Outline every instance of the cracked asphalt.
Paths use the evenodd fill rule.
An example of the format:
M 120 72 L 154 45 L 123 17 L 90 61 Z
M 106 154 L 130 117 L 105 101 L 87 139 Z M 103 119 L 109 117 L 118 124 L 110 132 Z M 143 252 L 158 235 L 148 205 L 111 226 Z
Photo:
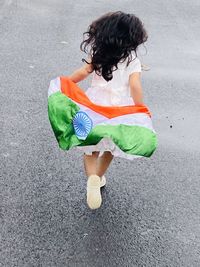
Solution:
M 199 79 L 200 67 L 200 19 L 200 2 L 195 0 L 150 1 L 144 0 L 92 1 L 52 0 L 0 0 L 0 160 L 0 266 L 5 267 L 85 267 L 129 266 L 189 267 L 200 267 L 200 143 L 199 139 L 200 127 L 199 119 L 200 109 L 200 83 Z M 138 159 L 132 162 L 121 159 L 114 160 L 107 174 L 107 186 L 102 190 L 103 202 L 102 207 L 95 211 L 89 210 L 86 204 L 86 178 L 83 170 L 82 155 L 72 151 L 66 152 L 59 150 L 49 123 L 47 113 L 47 91 L 50 80 L 56 76 L 67 75 L 80 66 L 83 55 L 79 50 L 82 34 L 92 20 L 106 12 L 120 10 L 138 15 L 143 20 L 149 35 L 148 44 L 140 52 L 141 61 L 150 66 L 150 70 L 142 74 L 145 101 L 151 110 L 154 126 L 158 134 L 159 144 L 157 151 L 150 159 Z M 81 84 L 85 90 L 89 84 L 89 79 Z

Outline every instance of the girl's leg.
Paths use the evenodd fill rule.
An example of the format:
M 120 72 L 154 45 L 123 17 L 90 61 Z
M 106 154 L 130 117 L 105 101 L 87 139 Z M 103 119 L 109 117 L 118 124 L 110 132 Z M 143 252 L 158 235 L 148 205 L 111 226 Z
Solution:
M 97 163 L 96 170 L 96 174 L 100 177 L 102 177 L 105 173 L 109 166 L 114 156 L 109 151 L 105 151 L 102 156 L 98 158 Z
M 87 185 L 87 202 L 88 206 L 92 209 L 96 209 L 100 207 L 102 202 L 102 200 L 100 188 L 100 177 L 96 175 L 96 169 L 99 152 L 93 152 L 91 156 L 89 155 L 85 155 L 84 153 L 84 163 L 86 175 L 88 176 Z
M 88 155 L 84 154 L 84 163 L 85 171 L 88 178 L 91 175 L 97 174 L 96 165 L 97 167 L 97 161 L 99 153 L 100 152 L 93 152 L 92 155 Z
M 102 199 L 100 189 L 101 185 L 100 181 L 100 177 L 105 173 L 113 158 L 112 154 L 110 152 L 106 151 L 102 156 L 102 157 L 98 158 L 99 154 L 99 152 L 93 152 L 91 156 L 87 155 L 84 155 L 84 164 L 87 177 L 88 175 L 87 188 L 87 200 L 88 206 L 92 209 L 96 209 L 100 207 L 102 202 Z

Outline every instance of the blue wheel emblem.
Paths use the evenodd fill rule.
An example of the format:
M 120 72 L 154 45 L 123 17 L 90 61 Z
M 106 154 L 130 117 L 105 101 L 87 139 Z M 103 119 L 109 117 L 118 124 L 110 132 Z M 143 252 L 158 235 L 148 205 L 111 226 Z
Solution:
M 86 113 L 82 111 L 78 111 L 74 117 L 73 120 L 73 125 L 75 133 L 78 139 L 83 140 L 85 140 L 90 132 L 92 128 L 93 124 L 93 123 L 90 117 Z

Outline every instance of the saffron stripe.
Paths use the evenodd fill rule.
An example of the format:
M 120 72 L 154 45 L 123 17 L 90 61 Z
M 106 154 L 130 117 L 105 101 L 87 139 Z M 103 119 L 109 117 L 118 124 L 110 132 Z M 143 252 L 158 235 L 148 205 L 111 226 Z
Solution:
M 123 106 L 103 106 L 97 105 L 90 101 L 90 100 L 86 95 L 83 90 L 81 90 L 78 86 L 78 85 L 73 82 L 67 77 L 60 77 L 61 85 L 61 92 L 71 99 L 78 103 L 79 103 L 104 116 L 108 118 L 112 118 L 117 117 L 122 115 L 138 113 L 146 113 L 150 118 L 151 116 L 150 112 L 148 109 L 145 105 L 141 105 Z

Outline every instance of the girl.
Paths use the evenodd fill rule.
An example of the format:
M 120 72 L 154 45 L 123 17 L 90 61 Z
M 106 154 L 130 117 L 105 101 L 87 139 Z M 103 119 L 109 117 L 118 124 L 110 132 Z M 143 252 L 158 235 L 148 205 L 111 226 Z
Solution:
M 156 148 L 157 142 L 156 135 L 152 125 L 150 112 L 143 102 L 142 88 L 140 79 L 141 69 L 141 64 L 137 56 L 137 47 L 147 41 L 147 34 L 140 19 L 132 14 L 128 14 L 120 12 L 109 13 L 99 18 L 90 25 L 88 30 L 85 34 L 86 37 L 81 44 L 81 50 L 88 54 L 88 58 L 83 67 L 77 70 L 68 77 L 60 77 L 50 82 L 48 105 L 49 113 L 49 118 L 60 147 L 67 150 L 76 146 L 84 152 L 84 161 L 85 171 L 88 178 L 87 183 L 87 204 L 92 209 L 96 209 L 101 206 L 102 200 L 100 188 L 106 184 L 106 179 L 104 175 L 114 157 L 121 157 L 132 160 L 134 158 L 145 156 L 150 157 Z M 93 76 L 91 87 L 85 93 L 75 84 L 88 77 L 92 72 Z

